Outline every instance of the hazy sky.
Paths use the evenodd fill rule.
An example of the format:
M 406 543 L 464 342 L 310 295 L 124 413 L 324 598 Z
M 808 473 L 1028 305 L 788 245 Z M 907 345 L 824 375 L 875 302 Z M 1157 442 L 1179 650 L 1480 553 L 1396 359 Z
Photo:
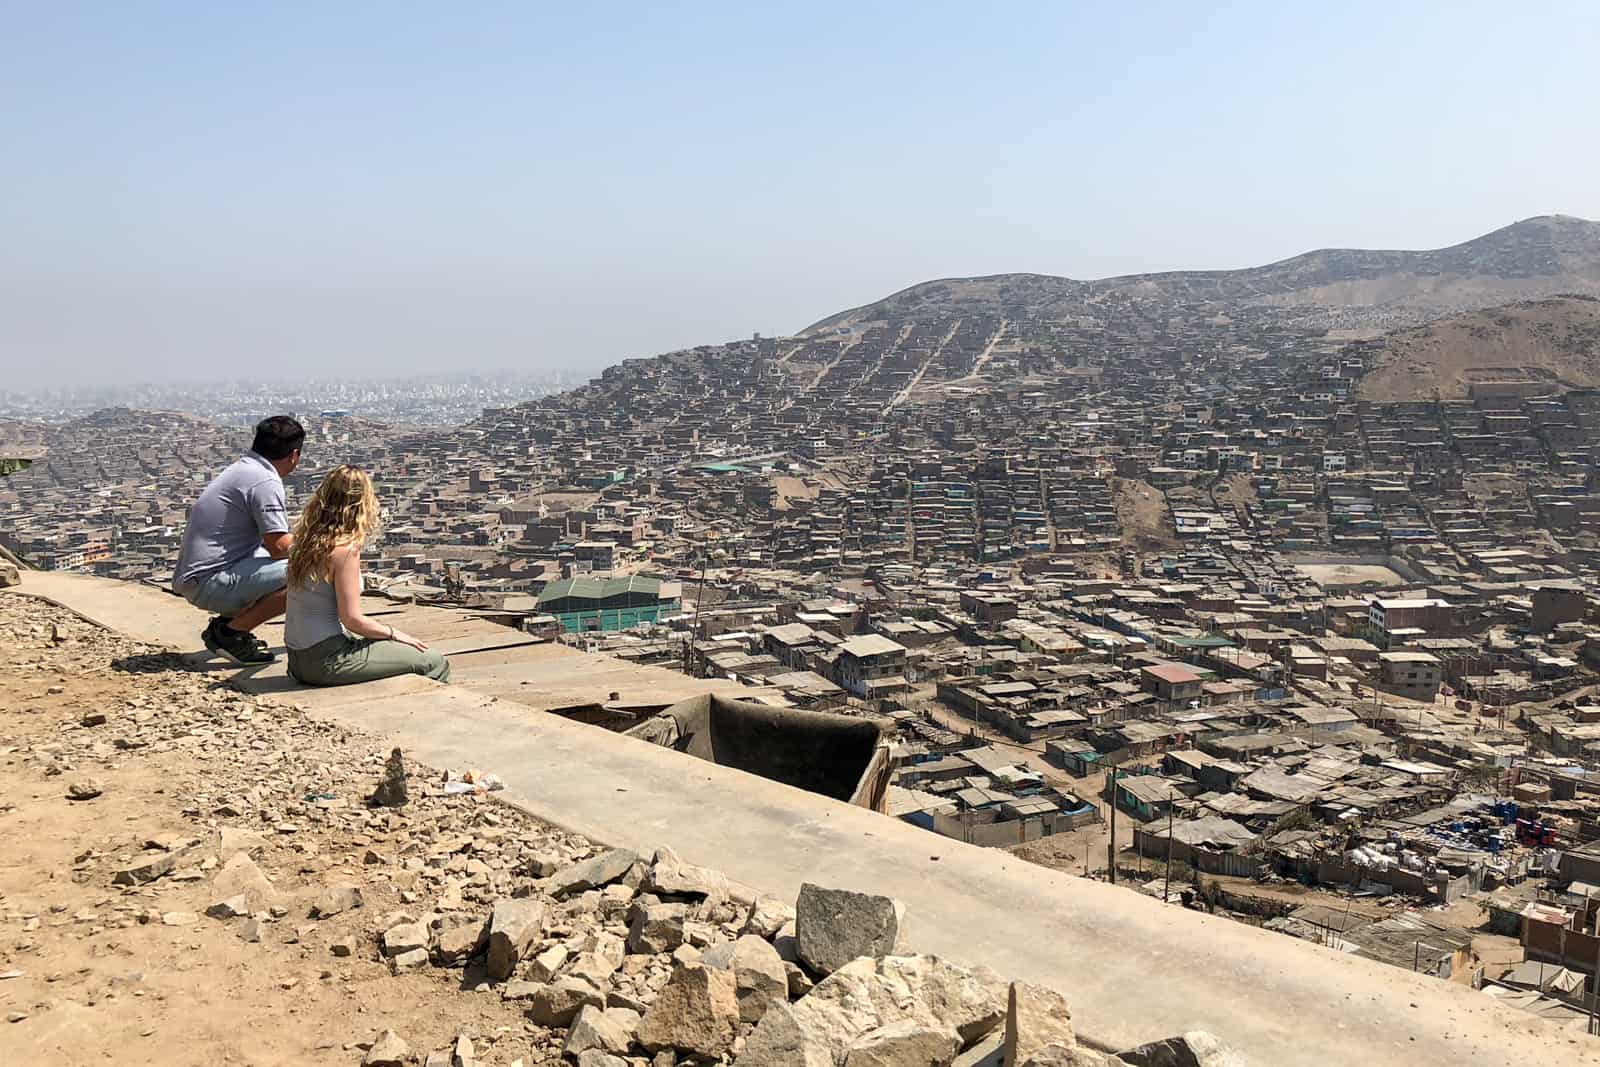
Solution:
M 752 333 L 790 333 L 830 313 L 935 277 L 1025 270 L 1091 277 L 1147 270 L 1247 266 L 1327 245 L 1434 248 L 1530 215 L 1559 212 L 1600 219 L 1600 3 L 1379 3 L 967 4 L 694 4 L 22 3 L 0 0 L 0 381 L 127 380 L 527 367 L 584 367 Z

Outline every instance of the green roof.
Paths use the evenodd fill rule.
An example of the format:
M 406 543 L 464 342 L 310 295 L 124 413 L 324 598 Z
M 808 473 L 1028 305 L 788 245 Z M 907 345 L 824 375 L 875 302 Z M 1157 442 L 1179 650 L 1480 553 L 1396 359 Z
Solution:
M 1173 646 L 1188 648 L 1215 648 L 1234 647 L 1232 642 L 1226 638 L 1215 634 L 1210 634 L 1202 636 L 1173 636 L 1166 638 Z
M 662 583 L 660 579 L 634 575 L 623 577 L 578 577 L 550 582 L 537 597 L 540 605 L 567 598 L 602 600 L 630 593 L 659 597 Z

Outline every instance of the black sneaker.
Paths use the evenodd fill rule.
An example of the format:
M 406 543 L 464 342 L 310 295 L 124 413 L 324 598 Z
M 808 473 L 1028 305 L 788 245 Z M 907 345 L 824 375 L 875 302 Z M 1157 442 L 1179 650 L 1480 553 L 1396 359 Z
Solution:
M 202 635 L 205 646 L 212 652 L 226 657 L 241 665 L 250 666 L 272 663 L 276 657 L 265 644 L 251 634 L 231 629 L 220 616 L 212 620 Z
M 255 650 L 258 654 L 266 657 L 266 663 L 275 660 L 276 656 L 271 650 L 268 644 L 253 634 L 244 635 L 249 637 Z
M 220 616 L 214 616 L 208 622 L 201 635 L 204 646 L 214 654 L 222 654 L 216 632 L 220 626 L 225 625 L 229 620 Z

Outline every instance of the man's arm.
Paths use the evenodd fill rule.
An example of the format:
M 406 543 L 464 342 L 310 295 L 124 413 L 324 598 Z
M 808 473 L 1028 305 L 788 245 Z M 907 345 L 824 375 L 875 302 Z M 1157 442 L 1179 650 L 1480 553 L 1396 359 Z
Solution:
M 273 559 L 283 559 L 287 557 L 293 540 L 290 530 L 281 483 L 273 481 L 256 486 L 249 494 L 249 506 L 261 535 L 262 545 Z
M 293 540 L 292 534 L 285 532 L 275 532 L 262 535 L 262 545 L 274 560 L 281 560 L 287 558 L 291 549 Z

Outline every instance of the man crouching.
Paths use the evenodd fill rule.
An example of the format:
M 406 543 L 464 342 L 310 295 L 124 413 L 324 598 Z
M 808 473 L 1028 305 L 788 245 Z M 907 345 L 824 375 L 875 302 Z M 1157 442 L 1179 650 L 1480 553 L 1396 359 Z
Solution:
M 201 634 L 206 648 L 244 665 L 269 664 L 276 657 L 251 631 L 285 611 L 286 561 L 292 542 L 282 479 L 299 466 L 305 435 L 303 427 L 289 416 L 272 416 L 258 423 L 250 452 L 224 470 L 207 485 L 191 510 L 172 584 L 173 590 L 200 609 L 215 614 Z

